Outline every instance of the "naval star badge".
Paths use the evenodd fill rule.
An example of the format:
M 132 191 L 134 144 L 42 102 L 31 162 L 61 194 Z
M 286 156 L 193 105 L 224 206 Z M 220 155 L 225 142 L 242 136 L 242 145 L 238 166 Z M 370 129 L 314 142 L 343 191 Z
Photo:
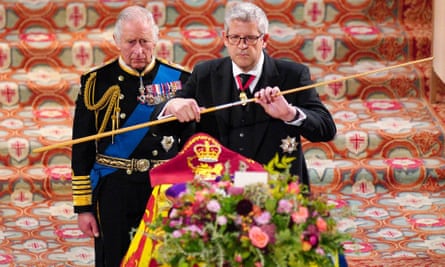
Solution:
M 286 138 L 281 140 L 282 142 L 282 144 L 280 146 L 283 150 L 284 153 L 288 153 L 290 154 L 295 151 L 297 150 L 298 141 L 297 143 L 295 137 L 293 137 L 287 136 Z

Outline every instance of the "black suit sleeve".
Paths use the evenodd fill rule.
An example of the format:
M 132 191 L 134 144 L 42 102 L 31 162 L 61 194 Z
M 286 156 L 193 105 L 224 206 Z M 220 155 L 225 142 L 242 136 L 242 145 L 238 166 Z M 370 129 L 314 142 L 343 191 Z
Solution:
M 315 142 L 323 142 L 332 140 L 336 134 L 336 126 L 331 114 L 324 104 L 322 103 L 317 91 L 316 88 L 311 88 L 288 95 L 290 95 L 287 99 L 290 103 L 299 108 L 306 114 L 307 118 L 303 121 L 302 125 L 298 127 L 301 135 L 310 141 Z M 297 64 L 292 67 L 288 77 L 296 77 L 289 80 L 296 79 L 292 83 L 298 87 L 301 87 L 309 85 L 313 83 L 310 77 L 310 73 L 309 68 L 301 64 Z M 292 87 L 285 83 L 284 88 Z

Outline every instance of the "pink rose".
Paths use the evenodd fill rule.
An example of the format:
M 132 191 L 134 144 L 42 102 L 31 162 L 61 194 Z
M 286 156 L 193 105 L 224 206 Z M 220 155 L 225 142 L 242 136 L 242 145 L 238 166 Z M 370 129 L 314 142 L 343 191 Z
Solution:
M 309 215 L 309 212 L 307 208 L 305 207 L 300 207 L 299 206 L 298 211 L 294 212 L 291 216 L 294 223 L 300 224 L 305 222 Z
M 249 231 L 249 237 L 253 245 L 259 248 L 263 248 L 266 247 L 269 241 L 269 235 L 268 237 L 267 233 L 263 232 L 262 229 L 256 226 L 253 226 Z
M 327 224 L 325 220 L 323 218 L 319 217 L 318 217 L 316 221 L 316 223 L 317 227 L 320 232 L 324 232 L 327 231 Z
M 297 182 L 293 182 L 289 184 L 287 190 L 290 193 L 294 194 L 298 194 L 300 192 L 300 188 Z

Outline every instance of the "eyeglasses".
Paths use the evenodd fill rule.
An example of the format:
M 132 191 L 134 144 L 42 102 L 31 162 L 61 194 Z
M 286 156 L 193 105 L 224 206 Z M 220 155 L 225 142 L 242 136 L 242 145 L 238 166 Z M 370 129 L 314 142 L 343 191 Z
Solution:
M 242 37 L 239 35 L 234 34 L 232 35 L 226 35 L 227 41 L 228 39 L 229 44 L 234 45 L 239 45 L 240 41 L 243 40 L 245 44 L 250 45 L 255 45 L 259 39 L 260 38 L 264 35 L 263 34 L 257 35 L 259 36 L 252 35 L 248 35 L 244 37 Z

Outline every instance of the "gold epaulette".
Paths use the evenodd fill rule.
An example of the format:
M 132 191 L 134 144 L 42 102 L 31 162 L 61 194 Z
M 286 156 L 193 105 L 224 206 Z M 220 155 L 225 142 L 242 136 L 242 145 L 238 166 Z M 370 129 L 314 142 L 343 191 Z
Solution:
M 82 75 L 86 75 L 90 73 L 94 72 L 103 67 L 112 63 L 116 60 L 116 58 L 112 58 L 114 59 L 111 59 L 103 63 L 93 67 L 83 73 Z
M 190 73 L 191 71 L 186 68 L 185 67 L 181 65 L 167 60 L 162 58 L 155 58 L 163 64 L 167 65 L 179 70 L 183 71 L 188 72 Z
M 76 206 L 85 206 L 92 205 L 92 190 L 91 181 L 89 175 L 85 175 L 87 176 L 72 176 L 72 185 L 73 205 Z

